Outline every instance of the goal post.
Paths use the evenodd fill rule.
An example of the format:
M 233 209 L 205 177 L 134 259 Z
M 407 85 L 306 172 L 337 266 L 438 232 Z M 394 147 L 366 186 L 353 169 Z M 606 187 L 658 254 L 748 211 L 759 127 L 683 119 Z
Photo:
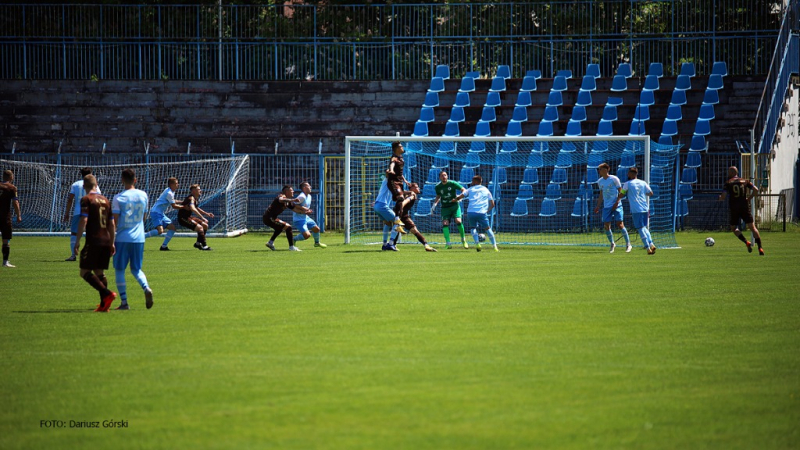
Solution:
M 406 150 L 404 175 L 408 181 L 419 183 L 422 193 L 410 215 L 430 242 L 443 243 L 440 206 L 431 212 L 439 172 L 448 171 L 449 178 L 467 187 L 474 175 L 481 175 L 497 203 L 489 221 L 499 242 L 507 244 L 608 246 L 600 215 L 593 212 L 599 193 L 596 183 L 598 177 L 597 166 L 604 162 L 611 166 L 611 174 L 619 177 L 622 183 L 627 181 L 627 168 L 637 167 L 641 178 L 650 183 L 652 188 L 650 227 L 655 244 L 661 248 L 678 247 L 675 238 L 675 214 L 677 202 L 677 171 L 679 146 L 664 146 L 651 141 L 649 136 L 471 137 L 440 137 L 352 136 L 345 140 L 345 243 L 380 244 L 383 224 L 372 208 L 389 162 L 392 141 L 400 141 Z M 625 210 L 624 221 L 634 244 L 641 244 L 633 225 L 627 200 L 622 201 Z
M 0 159 L 0 168 L 13 170 L 24 221 L 15 230 L 15 234 L 44 235 L 69 235 L 70 223 L 63 220 L 71 185 L 80 179 L 80 169 L 85 166 L 91 167 L 103 195 L 110 199 L 122 190 L 120 178 L 122 170 L 130 168 L 135 171 L 137 179 L 136 187 L 148 193 L 150 208 L 167 186 L 167 178 L 174 177 L 178 179 L 180 186 L 175 196 L 177 202 L 189 195 L 189 187 L 193 184 L 198 184 L 204 189 L 198 205 L 204 210 L 213 213 L 215 217 L 209 219 L 209 231 L 207 235 L 213 237 L 232 237 L 247 233 L 247 219 L 250 159 L 247 154 L 228 157 L 174 160 L 167 162 L 143 162 L 128 164 L 94 164 L 89 160 L 82 165 L 60 164 L 60 157 L 55 164 L 17 159 Z M 175 236 L 193 236 L 196 234 L 183 229 L 177 224 L 176 215 L 177 211 L 170 209 L 166 215 L 172 219 L 179 231 Z M 145 229 L 152 229 L 148 214 L 145 224 Z

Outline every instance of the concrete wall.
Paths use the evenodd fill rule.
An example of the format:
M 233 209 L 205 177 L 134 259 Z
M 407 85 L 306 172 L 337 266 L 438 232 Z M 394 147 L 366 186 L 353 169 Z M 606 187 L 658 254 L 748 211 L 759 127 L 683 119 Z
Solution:
M 786 189 L 796 188 L 796 165 L 800 148 L 800 88 L 795 84 L 790 84 L 789 90 L 784 100 L 784 109 L 781 115 L 783 126 L 778 128 L 777 134 L 779 142 L 773 145 L 771 152 L 770 177 L 769 194 L 777 194 Z

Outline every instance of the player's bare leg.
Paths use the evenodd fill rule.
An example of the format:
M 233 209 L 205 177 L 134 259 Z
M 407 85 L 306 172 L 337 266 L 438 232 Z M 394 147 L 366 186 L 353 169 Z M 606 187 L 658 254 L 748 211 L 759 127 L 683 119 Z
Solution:
M 753 234 L 755 242 L 757 246 L 758 250 L 760 256 L 764 256 L 764 251 L 762 247 L 761 239 L 759 231 L 755 225 L 754 223 L 748 223 L 747 226 Z
M 197 224 L 194 231 L 197 233 L 197 240 L 193 247 L 203 251 L 208 251 L 213 250 L 207 245 L 206 236 L 207 227 L 207 223 L 205 224 Z
M 737 237 L 740 240 L 746 245 L 748 252 L 752 252 L 752 243 L 746 239 L 742 232 L 739 230 L 737 226 L 733 225 L 731 225 L 731 230 Z M 760 237 L 759 235 L 759 239 L 760 241 Z
M 98 291 L 100 295 L 101 301 L 95 310 L 95 312 L 107 312 L 117 295 L 112 291 L 110 291 L 100 278 L 105 279 L 105 277 L 102 270 L 97 270 L 93 271 L 85 269 L 80 269 L 80 275 L 87 283 Z

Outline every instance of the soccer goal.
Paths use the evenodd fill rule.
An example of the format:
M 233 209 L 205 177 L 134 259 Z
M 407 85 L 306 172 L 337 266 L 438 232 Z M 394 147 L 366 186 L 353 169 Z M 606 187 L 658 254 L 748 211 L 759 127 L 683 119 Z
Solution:
M 151 206 L 167 186 L 167 179 L 174 176 L 179 180 L 180 186 L 175 198 L 180 201 L 189 194 L 189 187 L 193 184 L 200 184 L 204 192 L 199 203 L 203 210 L 213 213 L 215 217 L 209 219 L 209 236 L 224 237 L 236 236 L 246 232 L 249 176 L 249 155 L 179 161 L 123 164 L 97 165 L 87 161 L 97 179 L 103 195 L 110 199 L 122 190 L 120 178 L 123 168 L 135 169 L 137 180 L 136 188 L 146 191 Z M 63 220 L 70 188 L 72 184 L 80 178 L 81 165 L 0 159 L 0 168 L 13 170 L 23 215 L 22 226 L 15 226 L 15 234 L 61 235 L 69 233 L 70 223 Z M 176 211 L 172 210 L 167 214 L 177 224 Z M 193 232 L 184 232 L 175 235 L 195 236 Z M 147 229 L 153 228 L 147 219 L 145 225 Z
M 654 192 L 651 202 L 651 231 L 655 244 L 661 248 L 677 247 L 674 235 L 677 185 L 676 169 L 679 146 L 666 146 L 651 142 L 649 136 L 570 137 L 347 137 L 345 143 L 346 162 L 345 187 L 350 196 L 345 203 L 345 243 L 380 244 L 383 225 L 372 207 L 389 163 L 392 141 L 400 141 L 405 147 L 405 176 L 408 181 L 419 183 L 422 193 L 411 214 L 415 222 L 430 242 L 443 243 L 440 206 L 431 211 L 440 172 L 446 170 L 450 178 L 467 187 L 475 175 L 480 175 L 496 200 L 497 206 L 491 215 L 491 227 L 502 244 L 607 246 L 601 215 L 593 213 L 599 193 L 596 183 L 598 176 L 597 167 L 604 162 L 611 166 L 611 174 L 617 175 L 622 183 L 626 182 L 628 168 L 637 166 L 641 178 L 649 182 Z M 625 211 L 624 221 L 634 244 L 641 244 L 633 226 L 627 200 L 622 200 Z

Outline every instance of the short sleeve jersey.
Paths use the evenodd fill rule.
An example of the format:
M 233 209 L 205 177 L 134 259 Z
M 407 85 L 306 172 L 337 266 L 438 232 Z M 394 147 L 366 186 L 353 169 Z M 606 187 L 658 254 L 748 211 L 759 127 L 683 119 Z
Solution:
M 388 186 L 387 178 L 384 178 L 382 182 L 377 196 L 375 200 L 376 203 L 386 204 L 387 205 L 391 203 L 393 197 L 391 192 Z
M 484 185 L 479 185 L 468 188 L 465 192 L 465 198 L 469 200 L 467 213 L 477 213 L 486 214 L 488 211 L 490 203 L 493 199 L 491 192 Z
M 10 222 L 12 215 L 11 216 L 12 209 L 11 207 L 13 200 L 17 198 L 17 188 L 11 182 L 0 182 L 0 222 Z
M 119 215 L 119 221 L 117 225 L 115 242 L 136 243 L 145 243 L 145 236 L 143 220 L 144 214 L 148 209 L 148 198 L 145 192 L 134 188 L 126 190 L 116 195 L 112 202 L 112 212 Z
M 87 217 L 86 230 L 87 243 L 99 246 L 107 246 L 111 244 L 110 234 L 107 227 L 109 223 L 113 220 L 111 204 L 107 198 L 97 193 L 91 193 L 80 199 L 81 212 L 81 216 Z
M 197 203 L 193 195 L 190 194 L 184 199 L 182 203 L 184 207 L 178 211 L 178 219 L 188 220 L 192 215 L 192 210 L 188 206 L 192 205 L 197 206 Z
M 637 179 L 629 180 L 623 185 L 622 189 L 627 191 L 627 197 L 630 207 L 632 213 L 645 213 L 649 211 L 649 203 L 648 194 L 653 192 L 650 187 L 644 180 Z
M 175 203 L 174 194 L 171 188 L 167 187 L 158 198 L 152 208 L 150 212 L 155 213 L 166 214 L 170 206 Z
M 413 207 L 416 202 L 417 198 L 417 196 L 415 193 L 411 192 L 410 194 L 405 196 L 405 199 L 410 199 L 410 200 L 403 208 L 402 212 L 402 216 L 406 216 L 410 213 L 409 212 Z
M 70 194 L 74 195 L 73 212 L 75 216 L 79 215 L 81 212 L 80 200 L 86 195 L 83 184 L 83 180 L 81 179 L 72 184 L 70 190 Z M 101 192 L 99 186 L 96 186 L 94 192 L 100 194 Z
M 609 175 L 606 179 L 600 177 L 597 182 L 603 197 L 604 208 L 609 208 L 613 206 L 617 199 L 619 194 L 619 189 L 621 188 L 621 184 L 619 178 L 613 175 Z
M 447 183 L 438 183 L 435 187 L 436 196 L 440 196 L 442 208 L 454 208 L 458 207 L 458 203 L 451 202 L 464 190 L 462 185 L 449 179 Z
M 390 184 L 395 183 L 399 183 L 401 182 L 400 178 L 403 176 L 404 162 L 402 155 L 400 156 L 392 156 L 389 164 L 394 163 L 394 170 L 388 173 L 387 176 L 388 181 Z
M 306 193 L 301 193 L 296 199 L 300 201 L 299 205 L 304 207 L 310 210 L 312 200 L 312 196 L 304 194 Z M 293 212 L 293 221 L 301 221 L 306 219 L 307 215 L 303 213 L 299 213 Z
M 730 179 L 724 184 L 723 189 L 727 194 L 729 198 L 729 205 L 731 209 L 740 208 L 747 208 L 749 205 L 747 201 L 747 193 L 748 189 L 756 190 L 754 185 L 748 180 L 736 177 Z
M 285 209 L 291 207 L 293 200 L 285 198 L 282 194 L 278 194 L 272 202 L 265 212 L 263 217 L 267 218 L 276 219 Z

